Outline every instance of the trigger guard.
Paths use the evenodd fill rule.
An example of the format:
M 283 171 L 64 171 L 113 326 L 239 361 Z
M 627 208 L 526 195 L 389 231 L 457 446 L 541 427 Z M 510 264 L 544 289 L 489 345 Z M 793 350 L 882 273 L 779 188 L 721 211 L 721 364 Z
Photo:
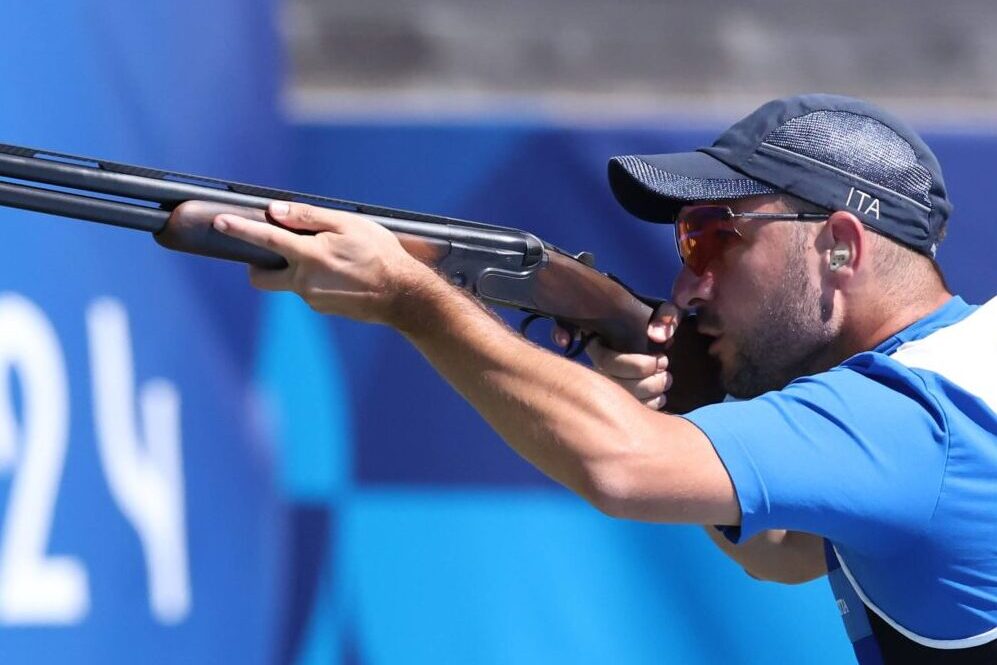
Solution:
M 530 325 L 538 319 L 545 318 L 538 314 L 529 314 L 520 322 L 519 329 L 521 335 L 525 337 L 527 336 L 527 331 Z
M 534 313 L 527 316 L 520 322 L 519 328 L 520 334 L 526 337 L 529 326 L 537 320 L 547 318 L 552 320 L 560 327 L 568 332 L 571 336 L 571 340 L 568 346 L 562 352 L 563 357 L 574 359 L 583 353 L 592 339 L 597 336 L 593 333 L 583 333 L 576 338 L 576 332 L 580 329 L 576 326 Z

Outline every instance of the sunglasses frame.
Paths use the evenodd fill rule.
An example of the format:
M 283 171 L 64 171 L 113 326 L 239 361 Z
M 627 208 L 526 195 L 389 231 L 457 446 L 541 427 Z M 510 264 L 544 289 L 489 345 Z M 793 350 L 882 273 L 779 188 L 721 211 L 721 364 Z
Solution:
M 712 256 L 708 258 L 699 270 L 687 261 L 687 256 L 682 249 L 683 238 L 680 229 L 680 223 L 684 211 L 699 210 L 706 208 L 724 211 L 725 215 L 716 219 L 720 222 L 733 222 L 738 219 L 751 220 L 786 221 L 809 221 L 813 222 L 826 220 L 831 213 L 789 213 L 767 212 L 735 212 L 728 206 L 708 204 L 685 206 L 679 210 L 674 219 L 676 249 L 682 263 L 688 266 L 695 275 L 700 276 L 705 272 L 706 268 L 716 257 Z M 732 224 L 730 228 L 720 229 L 738 237 L 743 237 L 739 229 Z

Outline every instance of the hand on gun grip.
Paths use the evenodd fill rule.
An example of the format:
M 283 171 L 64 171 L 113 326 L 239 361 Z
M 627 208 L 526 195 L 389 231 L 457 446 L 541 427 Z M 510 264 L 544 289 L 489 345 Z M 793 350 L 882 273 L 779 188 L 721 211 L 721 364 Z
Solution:
M 593 339 L 585 348 L 596 370 L 622 387 L 652 410 L 661 410 L 667 402 L 667 392 L 672 384 L 672 375 L 668 370 L 668 356 L 664 353 L 654 355 L 616 352 L 601 344 L 598 339 Z M 680 318 L 679 310 L 672 304 L 665 302 L 657 309 L 648 325 L 647 334 L 652 341 L 663 344 L 673 337 Z M 556 328 L 553 334 L 555 343 L 563 348 L 570 342 L 570 334 L 562 328 Z

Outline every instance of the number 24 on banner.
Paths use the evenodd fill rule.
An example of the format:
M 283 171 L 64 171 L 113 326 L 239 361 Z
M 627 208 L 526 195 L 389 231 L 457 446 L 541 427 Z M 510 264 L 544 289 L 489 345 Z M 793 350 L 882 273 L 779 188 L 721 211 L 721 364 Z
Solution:
M 60 343 L 51 323 L 39 307 L 18 293 L 1 293 L 0 298 L 0 475 L 13 474 L 0 535 L 0 625 L 62 625 L 80 623 L 87 615 L 90 604 L 89 580 L 83 561 L 71 556 L 48 556 L 47 549 L 69 436 L 69 383 Z M 100 463 L 114 502 L 139 536 L 145 561 L 151 614 L 159 621 L 171 625 L 182 621 L 190 612 L 191 596 L 185 522 L 180 423 L 180 395 L 175 386 L 162 378 L 149 381 L 136 390 L 127 317 L 124 307 L 116 300 L 104 298 L 92 302 L 86 313 L 95 435 Z M 12 384 L 14 375 L 19 379 L 22 397 L 20 418 L 16 412 Z

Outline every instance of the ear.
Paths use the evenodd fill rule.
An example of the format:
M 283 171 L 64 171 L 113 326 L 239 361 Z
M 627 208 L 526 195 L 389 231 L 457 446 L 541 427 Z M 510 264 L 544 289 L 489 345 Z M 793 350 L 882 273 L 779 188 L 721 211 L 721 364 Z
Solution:
M 836 211 L 829 217 L 819 238 L 817 245 L 825 257 L 822 273 L 833 281 L 840 287 L 860 275 L 867 262 L 867 254 L 869 247 L 866 236 L 867 231 L 855 215 L 846 211 Z

